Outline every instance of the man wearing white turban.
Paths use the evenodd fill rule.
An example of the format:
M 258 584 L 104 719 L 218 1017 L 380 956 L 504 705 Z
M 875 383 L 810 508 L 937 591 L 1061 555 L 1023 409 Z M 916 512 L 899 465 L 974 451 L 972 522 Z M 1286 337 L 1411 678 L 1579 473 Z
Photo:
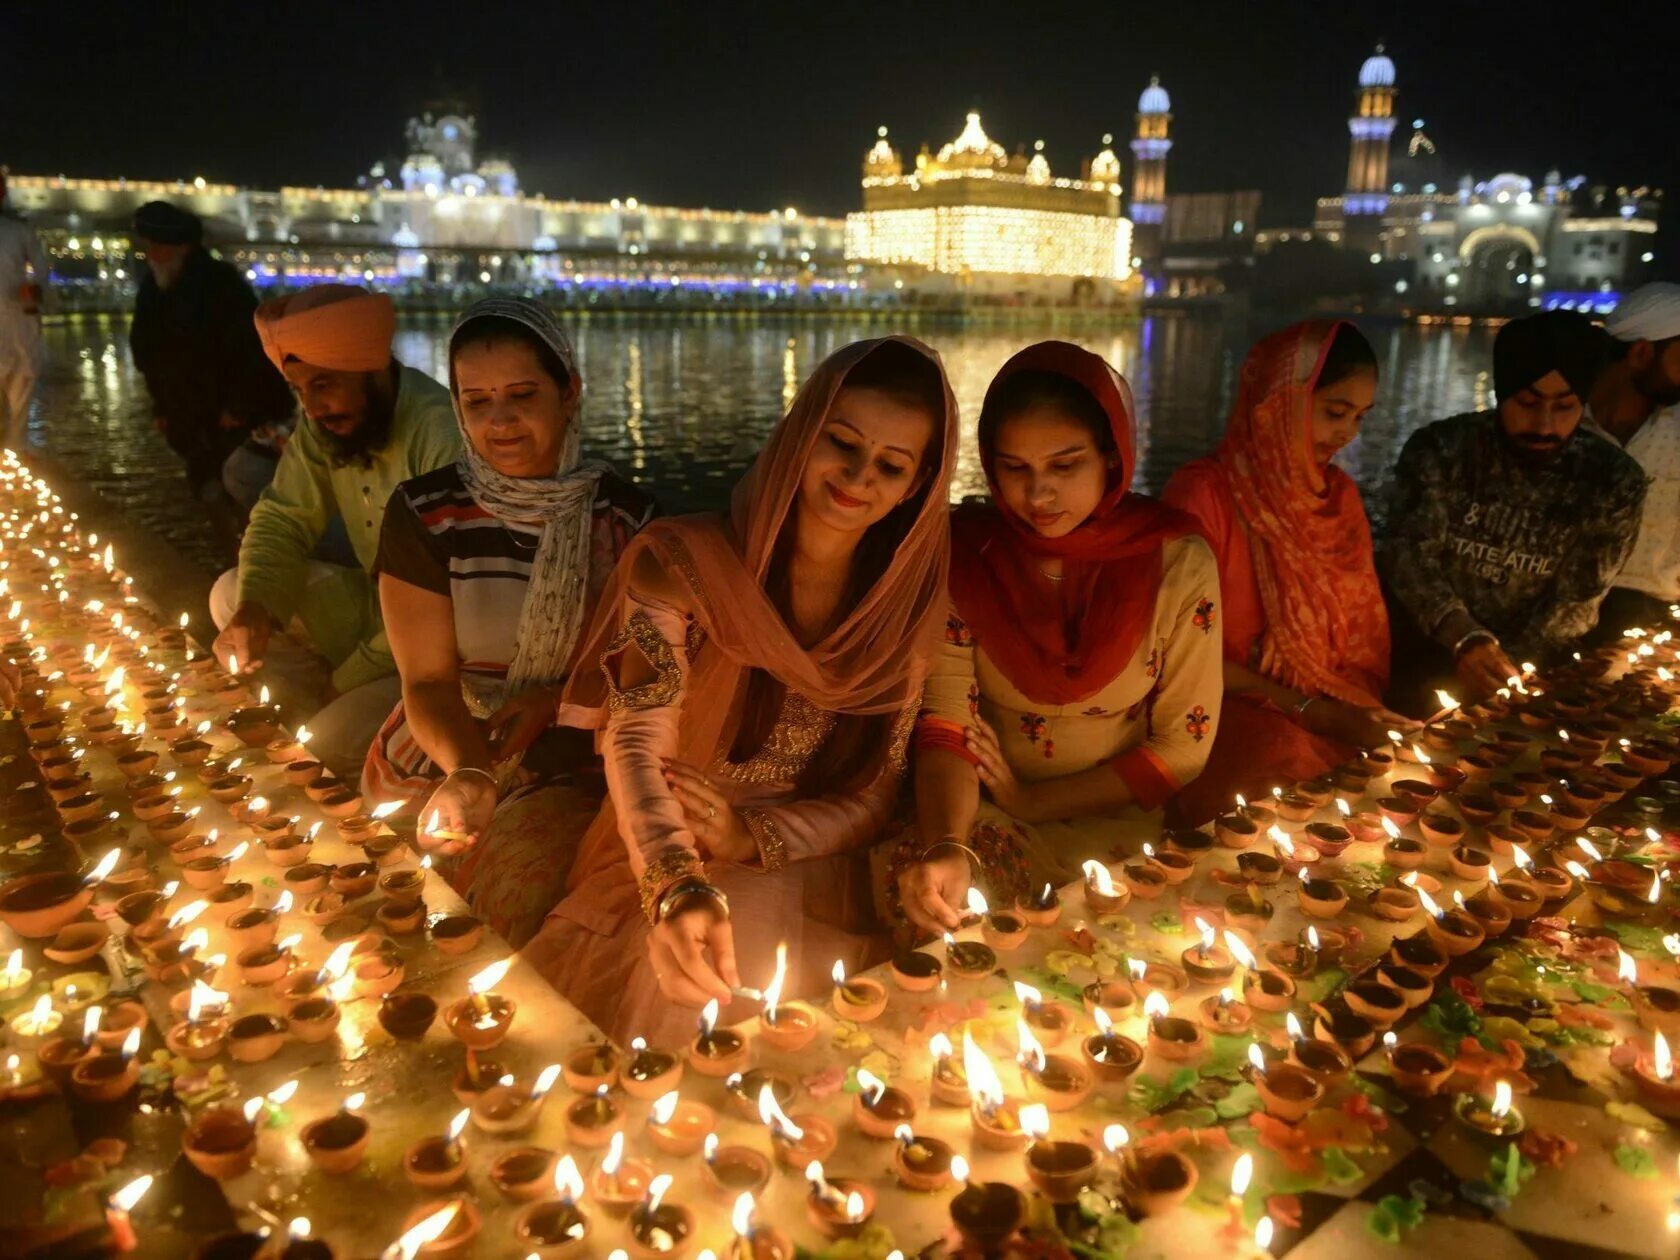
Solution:
M 1598 636 L 1601 640 L 1614 639 L 1626 628 L 1668 623 L 1670 605 L 1680 601 L 1680 285 L 1658 281 L 1641 287 L 1622 300 L 1607 320 L 1609 362 L 1591 392 L 1589 407 L 1597 426 L 1640 464 L 1648 480 L 1639 535 L 1633 551 L 1602 606 Z

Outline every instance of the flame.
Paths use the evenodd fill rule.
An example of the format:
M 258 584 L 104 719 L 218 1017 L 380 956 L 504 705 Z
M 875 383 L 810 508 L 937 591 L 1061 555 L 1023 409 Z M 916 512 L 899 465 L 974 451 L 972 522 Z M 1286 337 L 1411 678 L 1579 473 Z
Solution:
M 1228 929 L 1223 931 L 1223 940 L 1226 947 L 1240 966 L 1247 969 L 1253 969 L 1256 964 L 1256 957 L 1240 937 Z
M 1660 1031 L 1655 1034 L 1653 1059 L 1655 1075 L 1665 1083 L 1673 1078 L 1674 1068 L 1670 1048 L 1664 1035 Z
M 104 880 L 114 869 L 121 855 L 121 848 L 113 848 L 104 855 L 88 877 L 87 882 L 96 883 Z
M 1268 830 L 1268 837 L 1284 855 L 1291 858 L 1295 856 L 1295 849 L 1292 840 L 1281 828 L 1274 824 Z
M 1520 844 L 1512 843 L 1513 864 L 1521 870 L 1527 870 L 1534 865 L 1533 860 L 1524 848 Z
M 185 906 L 171 916 L 168 921 L 169 930 L 175 930 L 183 927 L 195 921 L 208 907 L 208 901 L 200 899 Z
M 928 1048 L 930 1056 L 937 1061 L 947 1060 L 954 1054 L 954 1047 L 948 1036 L 943 1031 L 930 1036 Z M 1676 944 L 1680 944 L 1679 939 Z
M 1425 910 L 1438 921 L 1444 918 L 1444 911 L 1424 889 L 1418 887 L 1417 894 Z
M 1200 949 L 1205 954 L 1212 949 L 1215 935 L 1214 928 L 1204 919 L 1198 915 L 1194 917 L 1195 925 L 1200 935 Z
M 1167 1015 L 1170 1010 L 1170 1005 L 1165 996 L 1158 991 L 1150 991 L 1143 1004 L 1145 1016 L 1152 1021 Z
M 710 1037 L 716 1025 L 720 1008 L 718 1000 L 714 998 L 708 1001 L 702 1011 L 698 1021 L 699 1033 L 702 1038 Z
M 341 1105 L 342 1110 L 349 1112 L 357 1111 L 365 1104 L 366 1096 L 364 1092 L 359 1091 L 346 1096 Z
M 772 1017 L 780 1002 L 787 978 L 787 948 L 785 942 L 777 944 L 775 969 L 771 980 L 763 992 L 763 1009 L 767 1018 Z
M 469 994 L 476 996 L 490 991 L 505 978 L 512 964 L 511 954 L 509 957 L 489 965 L 468 980 L 467 987 Z
M 208 946 L 209 939 L 207 929 L 200 927 L 188 934 L 180 946 L 180 952 L 184 954 L 194 954 Z
M 570 1204 L 582 1197 L 584 1190 L 583 1180 L 573 1157 L 568 1153 L 557 1163 L 554 1174 L 554 1184 L 558 1197 L 564 1202 Z M 607 1171 L 603 1160 L 602 1170 Z
M 1083 864 L 1082 868 L 1088 887 L 1101 896 L 1113 896 L 1115 891 L 1112 878 L 1106 866 L 1095 860 L 1088 860 Z
M 978 916 L 986 916 L 989 912 L 989 904 L 983 894 L 975 887 L 971 885 L 967 892 L 966 903 L 969 913 Z
M 845 1207 L 846 1220 L 850 1223 L 860 1222 L 865 1216 L 865 1202 L 861 1194 L 855 1191 L 847 1196 Z
M 650 1115 L 653 1123 L 663 1126 L 669 1124 L 674 1115 L 680 1100 L 679 1091 L 673 1090 L 662 1095 L 655 1101 L 650 1110 Z
M 836 987 L 845 985 L 846 974 L 842 960 L 836 959 L 831 968 L 831 978 Z
M 1256 1224 L 1254 1235 L 1255 1247 L 1262 1252 L 1268 1252 L 1273 1240 L 1274 1232 L 1274 1224 L 1270 1216 L 1263 1216 Z
M 1496 1117 L 1503 1117 L 1509 1112 L 1512 1101 L 1512 1090 L 1510 1084 L 1502 1079 L 1495 1083 L 1495 1090 L 1491 1110 Z
M 887 1088 L 883 1081 L 865 1068 L 859 1068 L 855 1074 L 865 1105 L 872 1108 L 879 1103 Z
M 1265 1056 L 1258 1042 L 1251 1042 L 1247 1051 L 1247 1057 L 1255 1072 L 1264 1075 L 1267 1068 Z
M 1113 1025 L 1112 1019 L 1101 1006 L 1093 1006 L 1091 1013 L 1092 1018 L 1097 1027 L 1100 1036 L 1105 1039 L 1112 1037 Z
M 1105 1148 L 1110 1154 L 1114 1154 L 1128 1145 L 1130 1140 L 1130 1135 L 1124 1125 L 1116 1123 L 1105 1126 L 1102 1136 L 1102 1141 Z
M 702 1152 L 703 1159 L 709 1164 L 714 1160 L 719 1144 L 719 1140 L 716 1132 L 710 1132 L 704 1137 Z
M 99 1005 L 92 1005 L 85 1013 L 82 1038 L 84 1043 L 91 1042 L 97 1032 L 103 1014 L 102 1009 Z
M 1241 1199 L 1248 1189 L 1252 1178 L 1254 1161 L 1251 1153 L 1245 1152 L 1234 1162 L 1230 1179 L 1230 1189 L 1232 1197 Z
M 1236 793 L 1235 799 L 1239 812 L 1246 813 L 1248 806 L 1246 799 L 1242 793 Z
M 208 1010 L 220 1010 L 226 1006 L 228 995 L 213 988 L 202 980 L 195 979 L 190 993 L 189 1002 L 188 1022 L 197 1023 Z
M 293 897 L 290 890 L 284 890 L 276 901 L 273 910 L 278 916 L 289 912 L 293 905 Z
M 1127 959 L 1127 970 L 1134 983 L 1141 982 L 1147 973 L 1147 963 L 1142 959 L 1133 957 Z
M 650 1216 L 656 1213 L 661 1201 L 675 1179 L 671 1174 L 662 1174 L 653 1179 L 647 1188 L 646 1207 L 646 1213 Z
M 1590 859 L 1596 862 L 1602 862 L 1604 858 L 1598 849 L 1584 837 L 1577 837 L 1576 844 Z
M 1460 702 L 1444 690 L 1437 689 L 1435 693 L 1438 702 L 1444 712 L 1455 710 L 1460 707 Z
M 541 1071 L 536 1079 L 530 1095 L 533 1100 L 539 1099 L 546 1095 L 552 1088 L 555 1082 L 561 1076 L 561 1068 L 559 1064 L 550 1064 Z
M 1650 887 L 1647 896 L 1648 903 L 1654 906 L 1658 904 L 1661 896 L 1662 886 L 1661 871 L 1654 870 Z
M 1048 1135 L 1050 1126 L 1048 1108 L 1043 1104 L 1032 1104 L 1021 1107 L 1019 1115 L 1021 1129 L 1035 1142 L 1044 1140 Z
M 1301 1041 L 1304 1036 L 1304 1031 L 1298 1018 L 1293 1011 L 1288 1011 L 1285 1020 L 1287 1034 L 1292 1041 Z
M 1041 991 L 1031 985 L 1018 981 L 1013 981 L 1013 988 L 1018 1001 L 1029 1010 L 1035 1009 L 1041 1005 L 1043 1000 Z
M 5 973 L 8 984 L 16 984 L 16 978 L 21 971 L 23 953 L 22 948 L 17 948 L 8 957 Z
M 758 1109 L 761 1120 L 770 1130 L 773 1136 L 779 1136 L 790 1142 L 798 1142 L 804 1137 L 803 1130 L 793 1123 L 784 1113 L 775 1097 L 772 1087 L 767 1083 L 761 1088 L 758 1101 Z
M 448 1127 L 448 1139 L 452 1142 L 458 1141 L 470 1116 L 470 1109 L 463 1108 L 452 1119 Z
M 612 1177 L 616 1175 L 623 1161 L 624 1147 L 624 1135 L 622 1130 L 617 1130 L 611 1135 L 608 1152 L 603 1158 L 600 1165 L 600 1172 L 607 1177 Z
M 264 1105 L 264 1099 L 259 1095 L 249 1099 L 242 1105 L 242 1112 L 247 1124 L 253 1124 Z
M 1341 797 L 1336 797 L 1336 803 L 1339 814 L 1344 819 L 1351 817 L 1351 808 L 1345 799 Z
M 744 1192 L 736 1199 L 731 1216 L 731 1223 L 735 1234 L 743 1238 L 750 1238 L 753 1231 L 754 1200 L 751 1192 Z
M 110 1202 L 118 1211 L 130 1212 L 150 1188 L 154 1180 L 153 1175 L 148 1174 L 133 1180 L 112 1196 Z
M 914 1140 L 914 1133 L 908 1124 L 901 1123 L 895 1127 L 893 1134 L 894 1140 L 907 1145 Z
M 1617 968 L 1618 980 L 1624 983 L 1631 984 L 1637 984 L 1637 965 L 1634 959 L 1622 949 L 1618 948 L 1618 964 Z
M 298 1080 L 294 1078 L 266 1094 L 266 1100 L 271 1104 L 277 1107 L 282 1106 L 295 1095 L 299 1086 Z
M 973 1039 L 971 1034 L 965 1027 L 963 1041 L 963 1063 L 970 1093 L 976 1105 L 983 1110 L 993 1110 L 1004 1102 L 1004 1092 L 999 1078 L 991 1062 Z
M 1045 1059 L 1043 1048 L 1024 1020 L 1017 1019 L 1017 1033 L 1018 1045 L 1017 1062 L 1030 1073 L 1037 1074 L 1043 1070 Z
M 1590 881 L 1590 873 L 1579 863 L 1571 859 L 1564 862 L 1564 868 L 1575 878 L 1582 881 Z

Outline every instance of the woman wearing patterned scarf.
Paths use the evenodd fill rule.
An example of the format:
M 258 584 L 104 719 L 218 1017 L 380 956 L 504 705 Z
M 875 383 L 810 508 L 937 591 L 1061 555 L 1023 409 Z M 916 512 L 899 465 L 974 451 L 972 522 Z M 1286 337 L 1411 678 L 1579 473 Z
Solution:
M 651 501 L 601 463 L 581 458 L 580 380 L 569 340 L 545 307 L 524 299 L 488 299 L 468 310 L 449 342 L 450 385 L 464 449 L 457 463 L 401 484 L 386 510 L 377 567 L 387 630 L 403 684 L 403 698 L 369 751 L 362 781 L 369 800 L 420 808 L 420 839 L 479 915 L 514 945 L 531 935 L 563 888 L 576 836 L 599 806 L 598 776 L 577 772 L 591 757 L 587 735 L 555 727 L 560 688 L 570 673 L 593 608 L 624 546 L 652 513 Z

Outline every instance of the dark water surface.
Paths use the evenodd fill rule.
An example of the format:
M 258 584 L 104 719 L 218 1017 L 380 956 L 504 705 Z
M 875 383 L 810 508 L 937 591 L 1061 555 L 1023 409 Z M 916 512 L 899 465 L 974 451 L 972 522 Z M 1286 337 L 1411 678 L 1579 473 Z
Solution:
M 684 322 L 650 318 L 641 323 L 585 322 L 572 329 L 585 386 L 586 449 L 609 459 L 659 497 L 668 512 L 718 506 L 810 369 L 833 349 L 882 329 L 836 320 L 818 323 Z M 1065 334 L 1047 326 L 912 329 L 942 353 L 962 410 L 964 436 L 955 494 L 984 490 L 972 433 L 986 385 L 999 365 L 1019 347 L 1046 336 L 1066 336 L 1105 356 L 1129 378 L 1138 406 L 1139 488 L 1156 492 L 1178 466 L 1209 451 L 1220 439 L 1242 355 L 1269 326 L 1200 315 L 1152 316 L 1122 330 Z M 31 438 L 137 522 L 168 540 L 187 562 L 208 573 L 220 565 L 217 552 L 188 493 L 175 456 L 152 430 L 147 395 L 128 353 L 125 318 L 87 318 L 47 329 L 48 358 L 31 423 Z M 1405 438 L 1423 423 L 1490 404 L 1489 329 L 1377 324 L 1365 328 L 1384 366 L 1378 401 L 1358 440 L 1338 457 L 1366 491 L 1367 506 L 1380 527 L 1388 473 Z M 401 328 L 394 345 L 399 358 L 442 379 L 449 321 L 441 317 Z

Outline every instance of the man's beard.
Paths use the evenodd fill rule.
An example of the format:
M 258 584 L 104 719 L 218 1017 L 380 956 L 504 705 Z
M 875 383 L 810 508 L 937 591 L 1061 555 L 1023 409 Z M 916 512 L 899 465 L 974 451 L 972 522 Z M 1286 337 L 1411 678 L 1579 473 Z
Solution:
M 1664 376 L 1657 365 L 1653 364 L 1646 372 L 1634 378 L 1633 385 L 1655 408 L 1662 409 L 1680 404 L 1680 383 L 1673 382 Z
M 394 419 L 395 391 L 379 381 L 377 373 L 369 373 L 367 379 L 367 409 L 360 423 L 347 434 L 341 435 L 330 430 L 321 421 L 312 421 L 332 464 L 339 467 L 355 463 L 365 467 L 371 467 L 373 454 L 382 449 L 390 437 Z

